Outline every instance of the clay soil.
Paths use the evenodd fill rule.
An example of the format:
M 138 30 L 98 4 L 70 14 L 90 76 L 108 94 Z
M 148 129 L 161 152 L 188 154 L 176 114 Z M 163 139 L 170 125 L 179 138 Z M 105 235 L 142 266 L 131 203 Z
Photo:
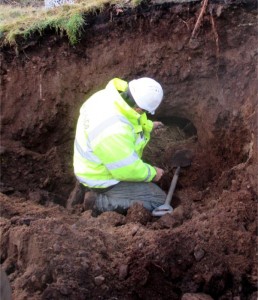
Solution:
M 102 12 L 87 17 L 87 24 L 78 44 L 72 47 L 65 37 L 50 31 L 40 36 L 36 34 L 27 41 L 20 41 L 16 49 L 9 47 L 2 48 L 1 57 L 1 220 L 1 263 L 10 281 L 14 300 L 63 299 L 148 300 L 171 299 L 235 299 L 257 299 L 257 127 L 257 37 L 255 1 L 240 1 L 236 4 L 211 1 L 194 38 L 190 39 L 201 7 L 201 2 L 181 4 L 145 4 L 133 10 L 109 6 Z M 162 120 L 169 128 L 178 129 L 180 138 L 153 136 L 153 145 L 146 150 L 145 159 L 164 168 L 167 172 L 159 184 L 167 192 L 174 171 L 171 167 L 171 156 L 179 149 L 190 149 L 193 154 L 192 166 L 182 170 L 172 202 L 174 212 L 157 219 L 139 205 L 132 206 L 125 216 L 111 211 L 95 216 L 89 211 L 85 211 L 80 203 L 68 210 L 65 206 L 75 184 L 72 166 L 73 141 L 79 108 L 88 96 L 104 86 L 113 76 L 129 80 L 141 76 L 154 77 L 163 84 L 166 99 L 155 115 L 155 120 Z

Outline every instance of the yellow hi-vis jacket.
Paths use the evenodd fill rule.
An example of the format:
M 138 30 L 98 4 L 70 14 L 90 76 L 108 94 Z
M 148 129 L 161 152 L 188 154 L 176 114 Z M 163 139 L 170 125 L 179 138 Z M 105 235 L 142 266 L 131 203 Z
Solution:
M 150 138 L 150 133 L 153 128 L 153 122 L 147 119 L 146 113 L 141 115 L 129 106 L 118 93 L 125 91 L 128 85 L 126 81 L 116 78 L 110 81 L 105 88 L 91 96 L 83 105 L 80 110 L 80 114 L 77 125 L 75 142 L 74 147 L 74 171 L 77 178 L 83 185 L 93 188 L 105 188 L 116 184 L 121 181 L 146 182 L 150 182 L 156 174 L 155 168 L 148 164 L 143 162 L 141 158 L 144 149 Z

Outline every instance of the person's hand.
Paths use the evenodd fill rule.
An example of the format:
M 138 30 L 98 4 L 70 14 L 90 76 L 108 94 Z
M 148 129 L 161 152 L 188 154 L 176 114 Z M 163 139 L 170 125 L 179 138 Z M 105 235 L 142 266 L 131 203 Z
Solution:
M 154 121 L 153 124 L 153 130 L 155 130 L 159 129 L 164 128 L 165 125 L 163 123 L 159 121 Z
M 160 133 L 158 132 L 162 130 L 165 129 L 165 125 L 161 122 L 157 121 L 154 121 L 153 124 L 153 130 L 155 134 Z
M 154 167 L 156 170 L 156 175 L 153 179 L 154 182 L 156 182 L 160 180 L 164 173 L 164 170 L 160 168 L 156 167 Z

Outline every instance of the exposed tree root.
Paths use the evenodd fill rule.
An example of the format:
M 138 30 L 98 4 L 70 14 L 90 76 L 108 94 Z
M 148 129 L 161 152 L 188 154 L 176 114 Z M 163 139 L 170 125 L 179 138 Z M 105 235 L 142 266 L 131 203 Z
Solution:
M 200 13 L 196 22 L 194 28 L 192 32 L 191 38 L 192 40 L 195 36 L 201 24 L 201 22 L 206 11 L 208 4 L 209 0 L 203 0 L 203 1 Z M 216 56 L 218 59 L 220 52 L 219 41 L 219 37 L 216 26 L 215 20 L 212 13 L 212 8 L 210 11 L 210 20 L 212 27 L 212 31 L 214 35 L 216 46 Z
M 200 13 L 197 20 L 191 36 L 191 38 L 194 38 L 200 26 L 201 22 L 202 19 L 207 7 L 208 3 L 209 0 L 203 0 L 203 2 Z
M 219 38 L 218 33 L 216 27 L 215 21 L 213 16 L 211 15 L 210 17 L 212 26 L 212 30 L 214 34 L 216 45 L 216 56 L 218 59 L 220 51 L 219 46 Z

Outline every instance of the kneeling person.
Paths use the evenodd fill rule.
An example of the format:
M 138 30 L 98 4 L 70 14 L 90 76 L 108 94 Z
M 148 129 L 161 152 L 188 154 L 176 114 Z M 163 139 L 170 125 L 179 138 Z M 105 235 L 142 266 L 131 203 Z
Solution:
M 164 173 L 163 169 L 146 164 L 142 159 L 143 151 L 149 140 L 151 131 L 161 123 L 148 120 L 145 112 L 153 114 L 163 100 L 163 90 L 160 84 L 153 79 L 144 77 L 139 79 L 133 80 L 128 83 L 118 78 L 114 78 L 107 84 L 106 88 L 95 93 L 82 105 L 77 125 L 74 147 L 74 170 L 76 177 L 81 184 L 91 191 L 86 193 L 85 202 L 86 208 L 95 210 L 99 212 L 110 211 L 124 212 L 135 202 L 140 202 L 149 212 L 165 202 L 166 194 L 154 182 L 158 182 Z

